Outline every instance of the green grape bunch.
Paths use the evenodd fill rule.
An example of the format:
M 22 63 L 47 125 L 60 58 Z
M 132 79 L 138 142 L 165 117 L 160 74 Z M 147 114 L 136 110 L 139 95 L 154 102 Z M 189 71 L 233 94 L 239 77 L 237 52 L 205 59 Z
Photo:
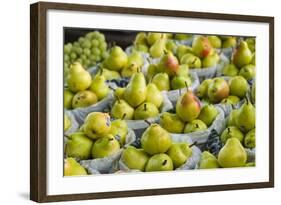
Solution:
M 74 62 L 80 62 L 85 69 L 87 69 L 95 65 L 105 59 L 108 54 L 107 53 L 107 45 L 106 40 L 104 34 L 103 34 L 98 31 L 88 32 L 85 36 L 80 37 L 77 41 L 76 41 L 72 43 L 68 43 L 64 45 L 64 72 L 66 76 L 69 66 Z

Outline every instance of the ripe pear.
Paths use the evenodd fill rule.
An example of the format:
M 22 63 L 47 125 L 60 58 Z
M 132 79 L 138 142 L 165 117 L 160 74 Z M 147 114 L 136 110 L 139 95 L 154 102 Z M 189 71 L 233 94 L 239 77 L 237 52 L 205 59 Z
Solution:
M 229 86 L 226 81 L 222 78 L 216 78 L 212 81 L 213 82 L 209 84 L 208 89 L 208 96 L 211 102 L 213 103 L 217 103 L 219 102 L 223 99 L 227 97 L 228 97 L 229 93 Z
M 71 121 L 68 116 L 69 115 L 64 114 L 64 131 L 67 131 L 71 126 Z
M 171 133 L 182 133 L 185 125 L 185 123 L 181 121 L 181 120 L 177 115 L 172 113 L 164 112 L 160 117 L 160 123 L 161 127 L 162 127 L 166 130 Z
M 133 119 L 134 111 L 134 110 L 125 100 L 120 99 L 116 100 L 111 110 L 111 116 L 117 119 L 122 119 L 125 114 L 125 118 L 123 119 L 129 120 Z
M 169 76 L 173 76 L 177 74 L 178 74 L 179 70 L 179 64 L 178 59 L 174 56 L 172 52 L 168 52 L 164 55 L 163 55 L 158 65 L 158 69 L 163 72 L 166 72 Z
M 95 142 L 92 148 L 92 156 L 94 159 L 97 158 L 102 158 L 107 157 L 111 155 L 116 153 L 116 152 L 120 150 L 120 145 L 118 141 L 111 135 L 108 135 L 108 136 L 100 138 L 96 141 Z
M 69 136 L 66 145 L 65 152 L 68 157 L 73 157 L 81 160 L 85 160 L 90 158 L 91 154 L 91 150 L 93 145 L 93 141 L 87 137 L 84 133 L 80 132 L 75 132 Z
M 147 82 L 151 82 L 153 78 L 158 72 L 158 66 L 155 64 L 150 64 L 147 69 L 147 74 L 146 76 Z
M 192 36 L 191 34 L 185 34 L 177 33 L 174 35 L 174 39 L 179 40 L 187 40 L 193 37 Z
M 181 59 L 180 58 L 180 63 L 183 64 L 187 64 L 191 70 L 192 69 L 201 68 L 202 64 L 201 66 L 201 62 L 200 58 L 190 53 L 186 53 L 188 54 L 183 55 Z
M 126 137 L 128 133 L 128 127 L 126 121 L 124 120 L 125 116 L 124 114 L 123 119 L 117 119 L 111 122 L 111 128 L 109 132 L 109 134 L 110 134 L 116 138 L 121 146 L 123 146 L 124 145 L 126 141 Z
M 209 36 L 207 37 L 209 41 L 213 48 L 221 48 L 222 44 L 222 43 L 221 39 L 217 36 Z
M 72 107 L 72 100 L 74 96 L 74 95 L 70 90 L 66 89 L 64 89 L 64 108 L 69 109 L 73 108 Z
M 89 114 L 88 114 L 85 120 L 84 125 L 84 131 L 87 136 L 92 139 L 96 139 L 104 136 L 110 132 L 111 126 L 110 116 L 106 113 L 97 112 L 93 112 Z
M 225 38 L 222 44 L 222 48 L 232 48 L 236 47 L 237 41 L 236 37 L 226 37 L 226 40 Z
M 87 172 L 84 167 L 83 167 L 73 158 L 66 158 L 64 161 L 64 176 L 72 176 L 87 175 Z
M 144 62 L 142 56 L 140 52 L 138 52 L 134 51 L 133 53 L 129 55 L 127 64 L 124 69 L 122 69 L 121 73 L 122 77 L 131 77 L 133 74 L 138 72 L 138 68 L 139 70 L 142 66 Z
M 75 94 L 72 100 L 72 108 L 87 107 L 91 105 L 96 103 L 98 100 L 98 99 L 95 93 L 91 92 L 93 91 L 83 90 L 85 91 L 80 91 Z
M 153 103 L 145 102 L 140 105 L 140 106 L 135 109 L 134 114 L 134 119 L 137 120 L 146 119 L 150 118 L 155 117 L 159 114 L 159 112 L 157 108 Z
M 147 153 L 142 149 L 138 149 L 132 146 L 128 146 L 123 152 L 121 156 L 121 159 L 124 164 L 129 168 L 135 170 L 144 171 L 145 169 L 145 167 L 149 159 L 149 157 Z
M 241 98 L 244 98 L 246 96 L 248 89 L 249 91 L 249 86 L 247 81 L 241 76 L 236 76 L 232 78 L 231 78 L 229 82 L 229 84 L 230 94 L 233 95 L 237 96 Z
M 222 143 L 225 144 L 229 138 L 236 138 L 242 143 L 243 143 L 244 137 L 243 133 L 236 127 L 234 126 L 230 126 L 226 128 L 222 133 L 220 137 Z
M 117 87 L 114 91 L 114 96 L 118 99 L 123 99 L 123 95 L 125 90 L 125 88 Z
M 169 133 L 159 125 L 157 124 L 152 124 L 145 130 L 141 137 L 141 145 L 144 150 L 149 154 L 151 155 L 159 153 L 165 153 L 170 147 L 172 143 L 171 137 Z
M 241 41 L 238 47 L 234 52 L 233 57 L 233 62 L 237 67 L 241 68 L 246 65 L 250 64 L 252 59 L 252 53 L 248 47 L 247 43 L 245 41 Z
M 221 102 L 222 103 L 234 105 L 238 103 L 240 100 L 240 98 L 236 96 L 232 95 L 227 96 L 229 97 L 223 99 Z
M 213 122 L 218 114 L 218 110 L 216 109 L 214 105 L 210 104 L 209 105 L 205 105 L 201 110 L 200 115 L 199 114 L 198 119 L 202 121 L 208 126 L 210 126 Z
M 89 89 L 91 91 L 95 93 L 99 101 L 106 97 L 107 96 L 109 92 L 109 88 L 107 84 L 106 83 L 105 77 L 103 76 L 95 76 Z
M 247 159 L 247 154 L 244 148 L 240 142 L 237 138 L 229 138 L 226 143 L 220 151 L 218 155 L 218 161 L 221 167 L 225 168 L 236 167 L 244 167 L 246 163 Z
M 176 104 L 176 112 L 179 117 L 185 122 L 190 122 L 195 119 L 199 116 L 201 110 L 201 106 L 199 101 L 197 97 L 194 95 L 192 91 L 189 90 L 181 96 L 178 100 Z
M 255 128 L 255 108 L 247 98 L 246 97 L 246 102 L 240 107 L 235 121 L 237 126 L 241 131 L 246 132 L 247 132 Z
M 109 80 L 118 79 L 122 77 L 120 75 L 119 72 L 111 70 L 105 69 L 107 68 L 102 68 L 96 75 L 96 76 L 101 75 L 99 76 L 104 76 L 105 80 Z
M 79 62 L 75 62 L 70 66 L 67 78 L 68 89 L 73 92 L 76 93 L 76 92 L 86 90 L 91 84 L 92 79 L 90 73 L 87 72 L 82 66 Z
M 187 64 L 183 64 L 179 66 L 179 71 L 177 75 L 185 77 L 189 77 L 189 66 Z
M 247 65 L 241 68 L 239 72 L 239 75 L 244 77 L 246 80 L 250 80 L 254 78 L 255 76 L 255 66 L 251 64 Z
M 205 79 L 199 86 L 197 89 L 196 94 L 199 98 L 207 97 L 208 93 L 208 88 L 211 83 L 212 83 L 213 79 Z
M 177 47 L 176 43 L 172 40 L 170 39 L 169 38 L 166 42 L 166 50 L 173 52 Z
M 137 107 L 138 106 L 145 101 L 147 93 L 146 85 L 146 81 L 143 73 L 139 72 L 133 75 L 130 81 L 125 90 L 123 95 L 125 100 L 133 107 Z
M 256 65 L 256 56 L 254 52 L 253 54 L 251 64 L 254 65 Z
M 192 46 L 192 50 L 196 56 L 200 57 L 198 58 L 203 58 L 207 56 L 208 56 L 212 49 L 211 43 L 210 42 L 207 37 L 201 36 L 197 36 L 193 41 Z
M 218 62 L 220 58 L 218 54 L 215 51 L 213 54 L 209 54 L 209 55 L 203 58 L 202 62 L 202 66 L 203 68 L 207 68 L 215 66 Z
M 176 168 L 177 168 L 181 166 L 191 157 L 192 153 L 192 149 L 190 148 L 188 143 L 175 143 L 171 145 L 171 146 L 167 152 L 168 156 L 172 159 L 173 163 L 173 167 Z
M 136 35 L 135 39 L 134 44 L 139 44 L 146 45 L 147 43 L 147 36 L 145 32 L 140 32 Z
M 214 155 L 207 151 L 205 151 L 201 153 L 201 157 L 199 163 L 199 169 L 207 169 L 218 168 L 220 167 L 217 159 Z
M 183 58 L 181 57 L 188 53 L 191 53 L 192 55 L 192 48 L 188 46 L 182 44 L 178 45 L 178 46 L 176 50 L 176 54 L 179 60 L 180 59 Z
M 255 38 L 248 38 L 245 40 L 248 46 L 251 51 L 251 52 L 255 52 Z
M 224 76 L 233 76 L 231 77 L 238 75 L 239 71 L 239 69 L 232 63 L 228 64 L 223 68 L 223 72 L 222 70 Z
M 109 56 L 105 59 L 104 63 L 105 67 L 111 70 L 118 71 L 119 71 L 124 68 L 127 64 L 128 60 L 127 54 L 123 51 L 121 47 L 117 46 L 115 46 L 110 49 L 110 51 Z
M 192 121 L 188 123 L 187 123 L 184 129 L 184 133 L 188 133 L 200 131 L 205 130 L 207 129 L 207 125 L 202 121 L 198 119 L 196 119 Z
M 162 33 L 150 32 L 147 34 L 147 41 L 148 45 L 152 46 L 156 41 L 163 37 L 163 34 Z
M 134 52 L 135 51 L 139 52 L 148 53 L 149 49 L 150 48 L 146 45 L 142 44 L 135 44 L 132 50 Z
M 163 96 L 161 92 L 160 92 L 155 84 L 151 83 L 150 82 L 147 86 L 147 91 L 146 102 L 148 102 L 153 104 L 158 108 L 160 108 L 163 103 Z
M 227 122 L 227 126 L 236 126 L 236 120 L 238 112 L 238 110 L 233 110 L 229 115 Z
M 255 128 L 251 130 L 245 135 L 244 142 L 244 146 L 247 148 L 251 148 L 249 149 L 255 148 Z
M 149 51 L 150 55 L 154 58 L 158 58 L 162 56 L 163 55 L 166 48 L 166 39 L 164 37 L 160 37 L 160 39 L 159 39 L 150 47 Z
M 156 154 L 151 157 L 148 161 L 146 166 L 145 169 L 146 172 L 157 171 L 172 171 L 174 167 L 173 166 L 173 162 L 170 157 L 166 154 L 160 153 L 161 154 Z
M 181 76 L 177 75 L 179 76 L 174 76 L 171 82 L 171 86 L 173 90 L 185 88 L 186 86 L 190 86 L 192 84 L 191 79 L 187 76 L 188 77 L 182 76 Z
M 152 80 L 152 83 L 156 85 L 159 91 L 161 91 L 166 90 L 166 91 L 170 90 L 170 82 L 169 77 L 167 73 L 159 73 L 155 75 Z

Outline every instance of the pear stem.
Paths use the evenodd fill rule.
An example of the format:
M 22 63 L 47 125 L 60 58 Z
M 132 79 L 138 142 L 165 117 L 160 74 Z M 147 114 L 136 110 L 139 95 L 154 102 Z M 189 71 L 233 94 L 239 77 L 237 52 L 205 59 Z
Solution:
M 144 107 L 144 111 L 148 110 L 147 109 L 147 104 L 145 102 Z
M 116 89 L 111 86 L 107 86 L 112 90 L 115 91 Z
M 101 68 L 100 71 L 100 75 L 104 74 L 103 73 L 103 68 Z
M 196 145 L 197 145 L 197 141 L 196 141 L 190 145 L 189 146 L 190 148 Z
M 168 160 L 164 160 L 162 164 L 163 166 L 166 165 L 167 161 Z
M 197 124 L 194 125 L 196 126 L 194 127 L 199 128 L 199 125 Z
M 185 85 L 188 91 L 188 85 L 186 81 L 185 80 Z
M 194 64 L 197 60 L 197 58 L 195 58 L 193 62 L 190 64 Z
M 119 97 L 117 95 L 116 97 L 119 104 L 121 102 Z
M 127 114 L 125 112 L 122 117 L 122 120 L 124 120 Z
M 147 120 L 143 120 L 149 125 L 153 124 L 149 121 Z
M 228 134 L 230 134 L 230 128 L 228 128 Z

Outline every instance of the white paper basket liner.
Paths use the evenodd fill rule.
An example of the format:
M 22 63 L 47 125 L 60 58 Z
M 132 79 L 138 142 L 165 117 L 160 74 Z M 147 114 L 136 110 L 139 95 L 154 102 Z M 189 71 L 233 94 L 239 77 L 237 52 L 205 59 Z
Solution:
M 245 148 L 247 155 L 247 163 L 251 162 L 255 162 L 255 148 L 251 149 L 247 148 Z

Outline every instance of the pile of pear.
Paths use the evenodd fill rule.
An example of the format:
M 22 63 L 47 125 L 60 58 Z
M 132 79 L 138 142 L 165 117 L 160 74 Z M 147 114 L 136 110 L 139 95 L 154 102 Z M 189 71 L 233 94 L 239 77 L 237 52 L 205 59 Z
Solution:
M 202 107 L 202 106 L 199 100 L 192 91 L 188 90 L 188 91 L 181 95 L 176 104 L 176 113 L 171 113 L 167 112 L 163 113 L 160 117 L 160 125 L 166 130 L 171 133 L 190 133 L 194 132 L 207 130 L 212 124 L 218 114 L 218 111 L 215 106 L 211 104 L 207 104 Z
M 228 80 L 223 77 L 216 77 L 212 79 L 205 79 L 199 86 L 196 91 L 196 94 L 203 102 L 208 103 L 215 104 L 220 103 L 224 103 L 232 105 L 236 104 L 246 97 L 250 91 L 250 87 L 247 80 L 244 77 L 240 76 L 235 76 L 233 77 L 232 77 Z
M 249 38 L 244 41 L 241 41 L 236 49 L 234 50 L 230 63 L 224 66 L 222 72 L 224 76 L 241 76 L 245 78 L 246 80 L 250 80 L 254 78 L 255 76 L 255 39 L 253 38 Z
M 191 157 L 193 152 L 192 148 L 193 144 L 189 144 L 185 142 L 177 143 L 172 142 L 171 134 L 165 130 L 158 124 L 151 124 L 143 133 L 141 137 L 141 148 L 137 148 L 133 146 L 129 146 L 125 148 L 121 156 L 121 160 L 129 169 L 134 170 L 149 172 L 160 171 L 171 171 L 185 164 Z
M 106 82 L 106 79 L 101 75 L 97 75 L 92 78 L 91 74 L 83 68 L 83 66 L 78 62 L 74 62 L 70 67 L 66 80 L 67 86 L 64 90 L 64 108 L 69 109 L 84 108 L 89 106 L 95 104 L 103 99 L 109 94 L 110 90 Z
M 124 120 L 143 120 L 156 117 L 158 116 L 162 106 L 164 99 L 163 94 L 159 90 L 156 85 L 152 83 L 146 84 L 146 80 L 144 74 L 141 72 L 137 72 L 132 76 L 128 85 L 124 88 L 120 87 L 114 90 L 114 95 L 116 99 L 111 109 L 110 113 L 112 117 L 116 119 L 120 119 L 124 116 Z

